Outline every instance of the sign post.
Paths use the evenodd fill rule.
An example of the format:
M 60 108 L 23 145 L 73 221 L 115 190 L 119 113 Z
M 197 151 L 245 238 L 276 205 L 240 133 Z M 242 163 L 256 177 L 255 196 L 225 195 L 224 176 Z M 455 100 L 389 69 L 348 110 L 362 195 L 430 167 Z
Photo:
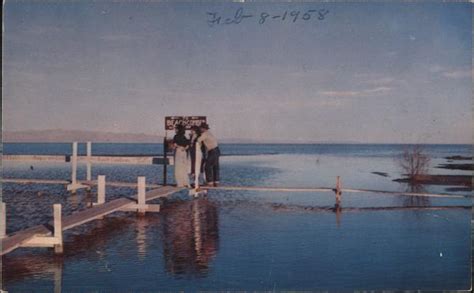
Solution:
M 165 136 L 163 140 L 163 156 L 164 160 L 163 169 L 163 185 L 166 186 L 167 184 L 167 171 L 168 155 L 174 150 L 170 145 L 173 139 L 168 139 L 168 132 L 169 130 L 173 131 L 177 125 L 183 125 L 186 130 L 191 130 L 195 126 L 199 127 L 203 123 L 207 123 L 207 119 L 206 116 L 165 116 Z
M 167 130 L 163 139 L 163 156 L 164 160 L 163 169 L 163 186 L 166 186 L 167 184 L 167 162 L 168 164 L 167 155 L 168 152 L 167 147 Z

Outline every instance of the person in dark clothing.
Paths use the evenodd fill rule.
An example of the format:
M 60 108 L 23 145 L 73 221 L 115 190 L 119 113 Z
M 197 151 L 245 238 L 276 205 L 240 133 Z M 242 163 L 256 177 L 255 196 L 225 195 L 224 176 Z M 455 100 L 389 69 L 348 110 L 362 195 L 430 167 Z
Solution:
M 185 132 L 185 127 L 182 125 L 177 125 L 175 130 L 176 132 L 176 133 L 173 139 L 173 143 L 175 144 L 175 147 L 179 146 L 187 148 L 188 146 L 189 148 L 190 143 L 189 139 L 186 137 Z
M 212 134 L 209 130 L 209 126 L 204 122 L 200 127 L 202 133 L 197 142 L 197 143 L 205 146 L 207 150 L 207 157 L 205 167 L 207 185 L 217 186 L 219 182 L 219 160 L 220 152 L 216 138 Z
M 201 134 L 200 128 L 198 126 L 194 126 L 191 128 L 191 132 L 190 145 L 189 152 L 191 160 L 191 175 L 195 175 L 196 174 L 195 170 L 196 160 L 196 145 L 197 141 Z M 206 157 L 206 150 L 204 144 L 202 144 L 201 147 L 202 159 L 201 164 L 200 173 L 203 173 Z

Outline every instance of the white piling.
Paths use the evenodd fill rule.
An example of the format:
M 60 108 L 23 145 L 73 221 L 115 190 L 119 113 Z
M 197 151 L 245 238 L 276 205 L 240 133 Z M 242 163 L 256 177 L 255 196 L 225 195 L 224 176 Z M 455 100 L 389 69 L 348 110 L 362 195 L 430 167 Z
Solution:
M 54 213 L 54 238 L 56 238 L 59 244 L 55 244 L 54 246 L 56 254 L 57 253 L 62 253 L 63 251 L 62 227 L 62 214 L 61 210 L 62 208 L 61 204 L 55 204 L 53 205 Z
M 71 175 L 71 183 L 72 185 L 76 185 L 77 183 L 77 150 L 78 144 L 77 142 L 73 142 L 72 154 L 71 161 L 72 170 Z
M 3 202 L 1 202 L 0 207 L 0 238 L 2 238 L 6 237 L 6 204 Z
M 77 178 L 77 173 L 78 153 L 78 144 L 77 142 L 73 142 L 73 146 L 71 160 L 70 158 L 71 164 L 71 183 L 67 186 L 67 190 L 72 192 L 70 193 L 75 194 L 77 189 L 84 188 L 89 188 L 89 186 L 78 183 Z
M 92 175 L 92 168 L 91 161 L 92 151 L 92 147 L 91 142 L 87 142 L 87 168 L 86 179 L 87 181 L 91 181 Z
M 145 213 L 145 209 L 140 207 L 146 207 L 146 177 L 142 176 L 140 176 L 139 175 L 137 185 L 138 183 L 138 191 L 137 196 L 138 206 L 139 206 L 138 212 L 142 214 Z
M 106 176 L 104 175 L 99 175 L 98 178 L 98 182 L 97 193 L 98 191 L 97 200 L 97 204 L 101 204 L 105 203 L 106 183 Z

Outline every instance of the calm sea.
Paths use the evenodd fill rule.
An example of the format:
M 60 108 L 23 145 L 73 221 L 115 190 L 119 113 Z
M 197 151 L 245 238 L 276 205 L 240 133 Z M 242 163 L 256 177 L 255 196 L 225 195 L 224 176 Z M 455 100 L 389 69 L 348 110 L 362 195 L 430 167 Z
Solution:
M 296 290 L 413 289 L 437 290 L 446 289 L 469 289 L 471 281 L 471 210 L 457 208 L 435 209 L 406 209 L 413 206 L 471 206 L 471 197 L 424 198 L 371 193 L 342 193 L 342 213 L 323 210 L 334 205 L 334 194 L 322 192 L 262 192 L 213 190 L 205 197 L 193 200 L 184 191 L 163 202 L 161 213 L 138 217 L 132 213 L 116 213 L 103 219 L 66 231 L 64 235 L 64 255 L 56 256 L 47 248 L 21 248 L 3 257 L 3 271 L 2 288 L 11 292 L 24 291 L 83 291 L 234 290 Z M 397 158 L 407 145 L 283 144 L 222 144 L 221 185 L 301 187 L 334 187 L 336 176 L 341 176 L 343 187 L 398 191 L 411 191 L 414 187 L 392 181 L 401 177 Z M 80 191 L 75 195 L 68 194 L 63 185 L 20 185 L 5 183 L 3 187 L 3 200 L 7 205 L 7 233 L 51 221 L 53 203 L 62 203 L 65 215 L 85 208 L 97 197 L 95 188 L 90 192 Z M 3 163 L 3 177 L 11 178 L 70 179 L 69 163 L 9 162 Z M 92 165 L 93 177 L 106 174 L 107 180 L 134 182 L 137 176 L 146 176 L 148 183 L 161 183 L 163 172 L 161 165 Z M 424 150 L 431 158 L 430 173 L 472 175 L 471 171 L 455 171 L 436 168 L 439 164 L 448 162 L 444 157 L 453 155 L 472 156 L 471 145 L 425 145 Z M 161 144 L 105 144 L 93 144 L 92 154 L 162 155 Z M 71 154 L 71 144 L 22 144 L 3 144 L 4 154 Z M 416 191 L 467 196 L 471 193 L 448 186 L 417 186 Z M 107 199 L 135 195 L 134 189 L 107 187 Z M 79 179 L 85 178 L 85 165 L 79 164 Z M 85 153 L 85 146 L 80 144 L 79 153 Z M 167 177 L 173 182 L 172 167 Z M 372 172 L 387 173 L 383 177 Z

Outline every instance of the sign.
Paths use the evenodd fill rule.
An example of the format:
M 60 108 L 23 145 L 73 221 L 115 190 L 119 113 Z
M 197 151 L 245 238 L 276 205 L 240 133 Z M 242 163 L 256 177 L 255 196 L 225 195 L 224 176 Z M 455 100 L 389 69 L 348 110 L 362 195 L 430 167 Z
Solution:
M 182 125 L 184 126 L 186 130 L 190 130 L 193 126 L 199 126 L 203 123 L 207 123 L 206 116 L 166 116 L 165 119 L 165 130 L 174 130 L 177 125 Z

